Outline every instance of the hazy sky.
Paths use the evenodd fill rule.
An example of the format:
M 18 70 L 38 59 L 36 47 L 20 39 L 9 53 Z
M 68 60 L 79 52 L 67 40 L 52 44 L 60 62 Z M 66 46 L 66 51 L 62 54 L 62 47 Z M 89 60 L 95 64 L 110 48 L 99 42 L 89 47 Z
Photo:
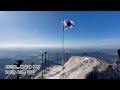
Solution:
M 62 47 L 62 17 L 66 20 L 70 20 L 74 21 L 75 25 L 75 27 L 71 29 L 69 29 L 64 32 L 65 34 L 65 47 L 78 48 L 92 48 L 96 47 L 101 48 L 119 48 L 120 46 L 120 11 L 0 11 L 0 47 Z

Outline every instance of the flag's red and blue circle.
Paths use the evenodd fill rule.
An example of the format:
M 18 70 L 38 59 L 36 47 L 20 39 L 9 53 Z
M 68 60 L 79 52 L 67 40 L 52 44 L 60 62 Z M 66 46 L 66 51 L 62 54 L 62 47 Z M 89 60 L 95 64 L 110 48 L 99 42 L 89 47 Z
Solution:
M 65 30 L 69 28 L 73 28 L 74 26 L 74 22 L 73 21 L 69 21 L 65 20 L 63 24 L 64 24 L 64 26 Z

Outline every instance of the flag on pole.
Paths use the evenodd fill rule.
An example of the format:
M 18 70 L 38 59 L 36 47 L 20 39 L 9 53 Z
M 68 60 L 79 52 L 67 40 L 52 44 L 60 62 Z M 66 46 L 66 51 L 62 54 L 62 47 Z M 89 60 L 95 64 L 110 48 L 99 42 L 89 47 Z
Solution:
M 63 22 L 64 30 L 66 30 L 70 28 L 73 28 L 74 26 L 74 22 L 70 20 L 68 21 L 69 20 L 64 20 Z
M 64 19 L 63 17 L 62 26 L 63 31 L 62 42 L 62 65 L 64 65 L 64 31 L 66 30 L 74 27 L 74 22 L 70 20 L 64 20 Z

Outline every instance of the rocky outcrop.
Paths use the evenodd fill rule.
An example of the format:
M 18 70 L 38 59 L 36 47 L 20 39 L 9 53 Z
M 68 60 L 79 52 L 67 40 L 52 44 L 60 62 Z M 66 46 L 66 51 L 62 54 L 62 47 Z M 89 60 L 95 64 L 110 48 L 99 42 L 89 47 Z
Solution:
M 91 57 L 83 57 L 77 56 L 73 56 L 63 65 L 65 66 L 59 66 L 59 65 L 51 67 L 49 67 L 49 71 L 46 71 L 46 74 L 44 74 L 44 78 L 47 79 L 116 79 L 118 78 L 115 71 L 114 70 L 111 65 L 104 61 Z M 40 79 L 41 75 L 40 73 L 35 79 L 39 79 L 38 78 Z

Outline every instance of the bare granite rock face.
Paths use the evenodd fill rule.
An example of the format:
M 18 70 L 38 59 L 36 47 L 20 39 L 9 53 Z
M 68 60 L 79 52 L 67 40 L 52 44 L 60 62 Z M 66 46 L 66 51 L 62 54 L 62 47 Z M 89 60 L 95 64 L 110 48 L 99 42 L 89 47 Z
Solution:
M 57 65 L 50 67 L 49 66 L 49 71 L 46 71 L 46 74 L 44 74 L 44 78 L 47 79 L 118 79 L 117 75 L 115 71 L 111 65 L 104 61 L 91 57 L 86 57 L 76 56 L 72 56 L 64 65 L 64 66 Z M 40 74 L 34 79 L 42 79 L 40 78 L 41 76 L 41 71 Z

